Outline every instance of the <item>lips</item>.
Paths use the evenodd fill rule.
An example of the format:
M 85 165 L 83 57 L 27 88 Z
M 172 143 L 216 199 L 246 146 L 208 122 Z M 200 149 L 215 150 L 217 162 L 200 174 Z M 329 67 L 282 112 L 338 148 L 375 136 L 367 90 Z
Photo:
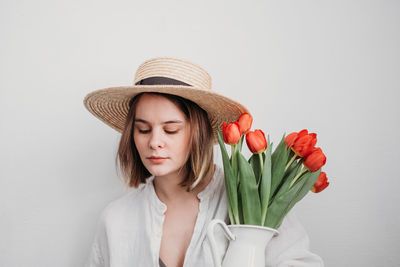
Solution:
M 166 159 L 166 157 L 152 156 L 147 158 L 151 159 Z
M 149 157 L 148 159 L 151 163 L 156 164 L 161 164 L 168 158 L 160 157 L 152 156 L 154 157 Z

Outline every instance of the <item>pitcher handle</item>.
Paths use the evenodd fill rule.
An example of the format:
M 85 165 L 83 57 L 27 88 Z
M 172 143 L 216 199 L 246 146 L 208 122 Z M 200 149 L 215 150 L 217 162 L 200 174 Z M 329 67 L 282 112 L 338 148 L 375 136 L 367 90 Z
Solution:
M 221 267 L 222 263 L 220 262 L 219 261 L 219 257 L 216 242 L 214 235 L 214 227 L 218 224 L 221 226 L 225 235 L 228 240 L 235 240 L 235 236 L 228 228 L 225 222 L 219 219 L 213 219 L 209 224 L 207 230 L 207 236 L 209 240 L 214 263 L 216 267 Z

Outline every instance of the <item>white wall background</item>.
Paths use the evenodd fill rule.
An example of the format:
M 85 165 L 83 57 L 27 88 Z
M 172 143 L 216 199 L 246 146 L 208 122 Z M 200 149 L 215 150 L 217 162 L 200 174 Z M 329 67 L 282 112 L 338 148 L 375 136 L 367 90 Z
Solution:
M 88 255 L 99 213 L 106 204 L 125 192 L 116 172 L 114 161 L 119 134 L 91 115 L 84 107 L 82 101 L 86 94 L 96 89 L 131 84 L 137 67 L 145 60 L 157 56 L 168 56 L 188 59 L 203 66 L 212 75 L 214 90 L 242 102 L 254 115 L 254 128 L 260 128 L 271 135 L 271 139 L 278 142 L 282 134 L 306 128 L 318 134 L 318 144 L 328 156 L 324 169 L 332 184 L 321 194 L 310 194 L 294 208 L 310 237 L 312 250 L 324 259 L 326 266 L 398 266 L 400 259 L 399 175 L 397 171 L 399 142 L 400 32 L 400 1 L 298 1 L 122 1 L 21 1 L 1 0 L 0 7 L 0 267 L 82 266 Z

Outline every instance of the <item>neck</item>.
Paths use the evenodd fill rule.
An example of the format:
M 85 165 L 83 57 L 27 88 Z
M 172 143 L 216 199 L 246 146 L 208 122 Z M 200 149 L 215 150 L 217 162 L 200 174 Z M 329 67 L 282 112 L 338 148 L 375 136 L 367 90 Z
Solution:
M 162 202 L 167 203 L 182 203 L 186 200 L 197 198 L 197 194 L 204 190 L 211 180 L 213 176 L 215 170 L 215 166 L 213 164 L 211 175 L 203 178 L 203 181 L 199 187 L 194 190 L 187 192 L 185 187 L 180 186 L 179 183 L 183 181 L 185 177 L 185 173 L 183 174 L 176 174 L 176 173 L 165 176 L 156 176 L 153 181 L 154 187 L 157 195 Z

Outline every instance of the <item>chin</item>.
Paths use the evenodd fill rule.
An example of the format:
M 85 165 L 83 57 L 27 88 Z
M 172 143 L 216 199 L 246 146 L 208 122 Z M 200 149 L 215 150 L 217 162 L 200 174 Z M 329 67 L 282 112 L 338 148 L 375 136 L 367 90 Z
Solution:
M 150 166 L 146 168 L 148 169 L 147 170 L 154 176 L 163 176 L 171 172 L 166 168 L 162 166 Z
M 147 168 L 150 173 L 154 176 L 165 176 L 177 171 L 167 167 L 163 166 L 149 166 L 151 167 Z

